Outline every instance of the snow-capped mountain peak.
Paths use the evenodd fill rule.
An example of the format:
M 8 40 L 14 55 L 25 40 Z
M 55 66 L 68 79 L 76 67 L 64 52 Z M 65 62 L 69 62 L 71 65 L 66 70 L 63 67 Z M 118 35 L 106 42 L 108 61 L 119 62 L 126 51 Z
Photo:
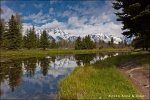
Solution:
M 55 39 L 56 41 L 57 42 L 61 40 L 66 40 L 72 42 L 76 40 L 79 36 L 75 35 L 77 36 L 71 34 L 71 33 L 66 32 L 61 30 L 58 28 L 54 29 L 45 29 L 49 36 L 49 38 L 50 40 Z M 131 43 L 132 40 L 128 39 L 124 37 L 120 37 L 116 36 L 103 34 L 102 33 L 99 33 L 95 34 L 89 34 L 89 35 L 91 39 L 92 40 L 98 42 L 101 40 L 105 41 L 106 42 L 111 41 L 111 38 L 113 38 L 115 44 L 116 43 L 117 44 L 122 41 L 127 40 L 127 43 Z M 37 34 L 40 36 L 44 29 L 40 29 L 42 30 L 37 30 L 36 33 Z M 87 35 L 83 36 L 84 37 Z

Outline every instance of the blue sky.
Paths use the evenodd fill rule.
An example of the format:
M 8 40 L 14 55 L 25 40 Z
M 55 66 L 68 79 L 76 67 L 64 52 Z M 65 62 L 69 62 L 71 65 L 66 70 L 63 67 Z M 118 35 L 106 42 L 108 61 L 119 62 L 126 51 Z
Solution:
M 79 35 L 94 34 L 101 33 L 105 34 L 121 36 L 122 29 L 121 31 L 122 24 L 116 21 L 116 17 L 114 13 L 115 11 L 111 6 L 113 5 L 110 3 L 114 1 L 108 0 L 93 0 L 95 1 L 90 0 L 84 1 L 86 0 L 79 1 L 81 0 L 66 0 L 62 1 L 54 0 L 53 1 L 47 0 L 44 1 L 40 0 L 11 0 L 9 1 L 2 1 L 1 3 L 1 7 L 4 13 L 1 16 L 1 18 L 4 18 L 7 22 L 8 20 L 12 14 L 18 13 L 22 15 L 23 19 L 24 30 L 33 26 L 34 25 L 36 29 L 36 30 L 41 29 L 51 29 L 58 28 L 74 35 Z

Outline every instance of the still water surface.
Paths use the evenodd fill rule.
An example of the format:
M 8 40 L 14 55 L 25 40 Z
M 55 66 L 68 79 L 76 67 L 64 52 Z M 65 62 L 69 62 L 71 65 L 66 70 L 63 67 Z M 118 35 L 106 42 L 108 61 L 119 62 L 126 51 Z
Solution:
M 3 99 L 57 99 L 58 85 L 59 81 L 66 76 L 71 73 L 71 72 L 75 67 L 79 65 L 82 66 L 88 64 L 94 63 L 98 60 L 103 60 L 109 57 L 118 55 L 120 53 L 103 53 L 99 54 L 78 54 L 74 55 L 58 56 L 48 56 L 41 58 L 32 58 L 16 60 L 13 60 L 10 62 L 1 63 L 0 70 L 0 98 Z

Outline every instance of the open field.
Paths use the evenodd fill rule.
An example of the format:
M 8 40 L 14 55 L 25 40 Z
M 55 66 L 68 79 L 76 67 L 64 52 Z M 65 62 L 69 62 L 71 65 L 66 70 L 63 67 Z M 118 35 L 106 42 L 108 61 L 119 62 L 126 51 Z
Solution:
M 127 62 L 130 60 L 135 58 L 136 56 L 140 60 L 136 61 L 142 65 L 147 65 L 149 62 L 149 57 L 143 58 L 140 53 L 133 53 L 131 54 L 125 55 L 121 55 L 116 57 L 112 57 L 105 60 L 99 61 L 91 65 L 88 65 L 83 67 L 79 66 L 75 68 L 73 72 L 68 76 L 61 80 L 59 86 L 59 91 L 58 95 L 60 99 L 141 99 L 140 94 L 136 88 L 135 88 L 131 82 L 129 82 L 127 78 L 121 74 L 117 68 L 117 66 L 119 66 L 123 63 Z

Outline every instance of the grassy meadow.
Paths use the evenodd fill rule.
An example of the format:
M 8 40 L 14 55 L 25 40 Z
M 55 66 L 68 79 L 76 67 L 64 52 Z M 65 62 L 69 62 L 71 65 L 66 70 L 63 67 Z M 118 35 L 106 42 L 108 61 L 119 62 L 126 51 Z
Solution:
M 24 57 L 35 57 L 42 56 L 55 55 L 70 54 L 86 54 L 90 53 L 103 52 L 130 52 L 130 50 L 125 48 L 121 49 L 110 48 L 107 48 L 103 49 L 96 49 L 86 50 L 82 50 L 66 49 L 53 49 L 41 50 L 37 50 L 31 49 L 33 50 L 24 50 L 8 51 L 1 51 L 1 52 L 0 56 L 3 57 L 13 57 L 11 58 L 15 57 L 19 57 L 17 58 Z
M 59 91 L 58 95 L 59 99 L 143 99 L 138 97 L 135 95 L 140 95 L 140 94 L 128 80 L 126 77 L 125 77 L 118 71 L 117 66 L 130 60 L 136 58 L 134 57 L 139 57 L 139 60 L 135 61 L 140 63 L 143 65 L 148 64 L 149 55 L 146 59 L 145 61 L 145 57 L 142 56 L 143 54 L 135 53 L 130 53 L 132 54 L 125 55 L 121 55 L 114 57 L 109 58 L 105 60 L 100 60 L 93 64 L 84 66 L 85 67 L 80 66 L 76 67 L 72 73 L 60 81 L 59 86 Z M 145 54 L 143 55 L 145 56 L 148 54 Z

